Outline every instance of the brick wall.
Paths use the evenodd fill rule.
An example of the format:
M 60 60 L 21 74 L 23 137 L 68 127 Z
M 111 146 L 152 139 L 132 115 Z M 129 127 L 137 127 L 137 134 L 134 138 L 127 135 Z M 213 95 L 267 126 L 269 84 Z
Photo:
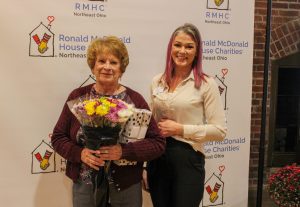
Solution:
M 267 6 L 267 0 L 255 0 L 255 13 L 254 36 L 254 48 L 253 71 L 252 103 L 251 116 L 251 137 L 250 156 L 249 179 L 249 187 L 251 188 L 256 186 L 257 182 L 257 177 L 259 153 L 259 148 L 261 125 L 261 111 L 263 91 L 264 54 L 265 40 L 265 34 Z M 300 51 L 300 0 L 272 0 L 272 17 L 270 51 L 270 57 L 272 61 Z M 265 148 L 267 153 L 268 147 L 268 134 L 269 120 L 267 119 L 266 130 L 266 144 Z M 268 118 L 269 116 L 269 96 L 268 94 L 267 113 Z M 271 78 L 271 70 L 268 77 L 270 84 Z M 267 154 L 265 156 L 265 162 L 268 159 Z M 269 169 L 265 168 L 265 172 L 268 173 Z

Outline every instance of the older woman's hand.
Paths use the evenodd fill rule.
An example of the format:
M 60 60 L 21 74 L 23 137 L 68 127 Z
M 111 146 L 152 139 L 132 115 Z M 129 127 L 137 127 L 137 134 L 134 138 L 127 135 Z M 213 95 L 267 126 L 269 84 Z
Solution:
M 91 150 L 87 148 L 84 148 L 81 153 L 81 161 L 92 168 L 98 171 L 100 166 L 104 166 L 104 161 L 100 156 L 100 151 L 98 150 Z
M 122 154 L 122 148 L 120 144 L 116 144 L 118 145 L 106 146 L 104 146 L 99 149 L 101 154 L 101 159 L 106 160 L 119 160 L 121 158 Z
M 172 120 L 167 119 L 163 119 L 159 122 L 158 123 L 158 127 L 162 136 L 164 137 L 175 136 L 177 135 L 182 136 L 183 134 L 183 125 L 176 122 Z

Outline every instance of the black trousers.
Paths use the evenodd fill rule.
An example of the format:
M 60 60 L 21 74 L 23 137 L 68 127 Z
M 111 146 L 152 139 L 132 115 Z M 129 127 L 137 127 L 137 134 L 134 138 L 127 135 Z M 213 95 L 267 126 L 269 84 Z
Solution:
M 204 167 L 205 163 L 204 154 L 197 152 L 188 144 L 180 141 L 178 141 L 170 137 L 167 140 L 166 151 L 161 157 L 148 163 L 147 169 L 150 194 L 154 207 L 199 207 L 201 201 L 203 196 L 204 187 L 205 171 Z

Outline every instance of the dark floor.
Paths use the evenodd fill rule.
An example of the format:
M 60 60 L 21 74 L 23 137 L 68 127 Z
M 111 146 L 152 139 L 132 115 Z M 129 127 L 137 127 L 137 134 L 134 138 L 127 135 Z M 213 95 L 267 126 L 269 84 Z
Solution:
M 262 201 L 262 207 L 278 207 L 270 198 L 268 193 L 266 189 L 263 190 Z M 257 190 L 255 189 L 251 190 L 249 190 L 248 201 L 248 207 L 256 207 Z

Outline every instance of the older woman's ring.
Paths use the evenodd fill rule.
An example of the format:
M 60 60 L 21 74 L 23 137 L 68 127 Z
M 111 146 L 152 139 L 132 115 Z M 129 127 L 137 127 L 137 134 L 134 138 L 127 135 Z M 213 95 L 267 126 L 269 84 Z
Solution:
M 102 152 L 103 154 L 107 154 L 108 152 L 108 150 L 103 150 Z

